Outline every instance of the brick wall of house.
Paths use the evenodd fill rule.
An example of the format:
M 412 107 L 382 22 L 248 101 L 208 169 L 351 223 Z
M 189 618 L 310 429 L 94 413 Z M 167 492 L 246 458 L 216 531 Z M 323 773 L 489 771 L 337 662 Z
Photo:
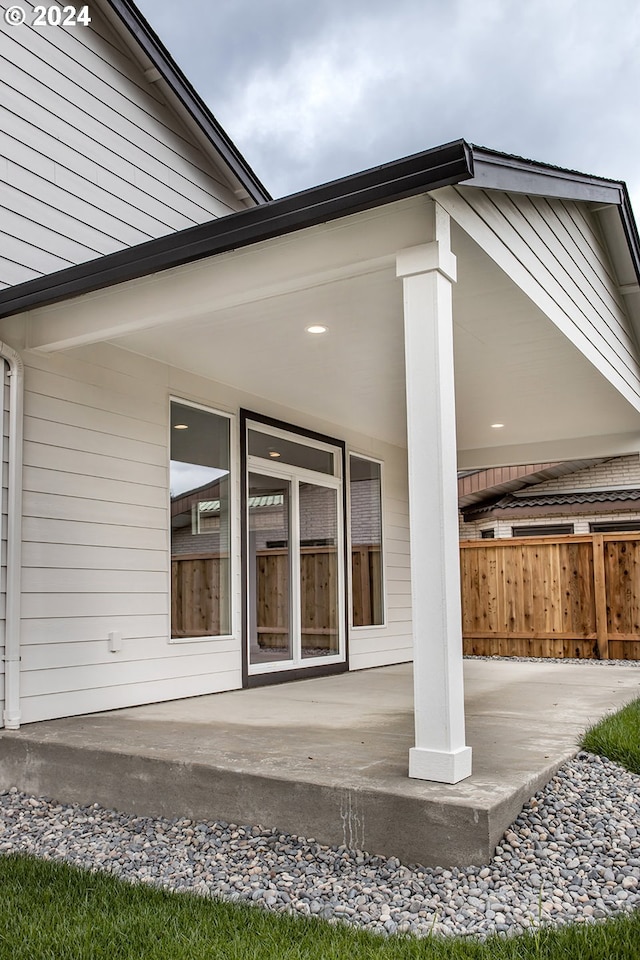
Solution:
M 601 464 L 558 478 L 542 482 L 526 488 L 527 495 L 611 489 L 632 489 L 640 487 L 640 453 L 613 459 Z M 493 529 L 495 538 L 512 537 L 512 527 L 527 525 L 545 526 L 572 523 L 575 534 L 589 533 L 589 523 L 626 520 L 640 520 L 640 510 L 637 504 L 629 503 L 630 509 L 623 512 L 608 513 L 600 512 L 542 516 L 536 515 L 529 518 L 524 515 L 517 518 L 503 519 L 493 517 L 465 523 L 461 513 L 459 527 L 460 539 L 480 539 L 484 530 Z M 586 505 L 578 505 L 582 512 Z
M 628 456 L 616 458 L 595 466 L 561 477 L 539 483 L 529 489 L 529 491 L 541 494 L 569 491 L 586 490 L 619 489 L 633 487 L 640 487 L 640 454 L 633 454 Z

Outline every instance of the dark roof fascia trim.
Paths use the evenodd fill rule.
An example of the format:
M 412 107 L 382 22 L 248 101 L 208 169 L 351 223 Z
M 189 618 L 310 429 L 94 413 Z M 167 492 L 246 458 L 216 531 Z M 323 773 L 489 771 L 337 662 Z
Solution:
M 39 306 L 76 296 L 283 235 L 465 180 L 473 175 L 473 162 L 468 144 L 460 140 L 277 200 L 251 208 L 116 252 L 0 291 L 0 317 L 5 317 Z
M 503 191 L 619 205 L 623 202 L 624 183 L 591 176 L 545 164 L 514 157 L 473 145 L 472 149 L 474 161 L 474 176 L 467 185 Z
M 159 72 L 174 94 L 191 116 L 254 201 L 259 204 L 271 200 L 270 194 L 219 124 L 209 109 L 178 66 L 167 49 L 137 8 L 130 0 L 106 0 L 113 11 L 132 35 Z
M 635 272 L 639 285 L 640 283 L 640 236 L 630 200 L 626 184 L 622 182 L 622 202 L 620 206 L 620 216 L 632 259 Z

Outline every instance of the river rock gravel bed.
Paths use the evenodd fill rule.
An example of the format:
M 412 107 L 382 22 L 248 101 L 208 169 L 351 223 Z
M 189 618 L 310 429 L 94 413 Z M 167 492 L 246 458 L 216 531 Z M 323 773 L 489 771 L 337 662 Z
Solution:
M 127 880 L 236 901 L 249 901 L 272 910 L 317 916 L 385 934 L 401 933 L 484 936 L 496 932 L 514 933 L 546 924 L 588 922 L 640 907 L 640 778 L 607 760 L 582 752 L 564 765 L 546 787 L 534 796 L 506 833 L 490 863 L 462 869 L 412 867 L 342 847 L 332 848 L 273 830 L 216 822 L 157 819 L 120 814 L 97 806 L 83 807 L 27 796 L 13 789 L 0 795 L 0 854 L 19 852 L 95 870 L 104 870 Z
M 534 657 L 514 656 L 501 656 L 477 655 L 465 655 L 463 659 L 468 660 L 515 662 L 530 662 L 539 664 L 543 663 L 545 664 L 550 663 L 567 665 L 571 666 L 576 665 L 582 665 L 600 667 L 614 667 L 619 666 L 640 668 L 640 660 L 595 659 L 589 658 L 552 658 L 550 657 L 542 659 Z

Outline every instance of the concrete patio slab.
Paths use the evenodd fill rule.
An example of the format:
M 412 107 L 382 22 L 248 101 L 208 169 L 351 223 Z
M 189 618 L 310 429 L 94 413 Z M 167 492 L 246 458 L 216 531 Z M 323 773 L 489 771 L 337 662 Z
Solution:
M 449 866 L 485 863 L 523 805 L 577 749 L 577 738 L 585 726 L 640 695 L 640 668 L 631 665 L 465 660 L 467 741 L 473 750 L 474 774 L 456 786 L 407 779 L 409 749 L 413 744 L 412 665 L 402 665 L 39 723 L 0 733 L 0 789 L 14 787 L 67 802 L 95 803 L 140 815 L 216 819 L 269 826 L 331 844 L 344 844 L 412 863 Z

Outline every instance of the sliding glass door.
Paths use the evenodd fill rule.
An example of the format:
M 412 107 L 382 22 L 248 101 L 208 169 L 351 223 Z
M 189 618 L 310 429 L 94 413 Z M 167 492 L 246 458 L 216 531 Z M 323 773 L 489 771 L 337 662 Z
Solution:
M 254 674 L 283 671 L 339 662 L 345 658 L 344 629 L 344 553 L 342 499 L 341 463 L 335 451 L 291 438 L 283 431 L 269 434 L 252 426 L 248 439 L 246 576 L 247 580 L 248 672 Z

